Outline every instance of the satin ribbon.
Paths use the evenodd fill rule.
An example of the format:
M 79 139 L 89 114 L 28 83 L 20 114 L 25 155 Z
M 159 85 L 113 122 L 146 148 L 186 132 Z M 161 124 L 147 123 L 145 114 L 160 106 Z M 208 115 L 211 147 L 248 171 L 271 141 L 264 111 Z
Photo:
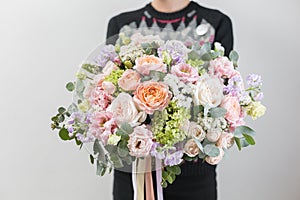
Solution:
M 161 185 L 162 179 L 162 168 L 161 161 L 160 159 L 156 159 L 155 161 L 156 165 L 156 177 L 157 193 L 157 200 L 163 200 L 163 190 Z
M 151 157 L 147 157 L 146 160 L 146 167 L 145 176 L 146 192 L 146 200 L 155 200 L 154 190 L 153 185 L 152 172 L 152 168 Z

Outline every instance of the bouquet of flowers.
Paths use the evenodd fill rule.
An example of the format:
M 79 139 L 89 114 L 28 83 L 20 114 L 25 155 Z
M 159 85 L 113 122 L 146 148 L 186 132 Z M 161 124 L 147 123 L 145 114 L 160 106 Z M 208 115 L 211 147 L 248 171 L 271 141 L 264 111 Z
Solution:
M 161 179 L 161 186 L 166 187 L 175 180 L 176 175 L 180 174 L 180 165 L 184 160 L 189 161 L 200 159 L 214 165 L 220 162 L 230 147 L 236 144 L 239 150 L 249 145 L 254 145 L 254 130 L 247 126 L 244 119 L 247 115 L 255 119 L 263 115 L 266 109 L 261 103 L 263 96 L 261 91 L 262 83 L 261 76 L 254 74 L 248 75 L 245 83 L 237 68 L 238 54 L 233 50 L 228 57 L 224 56 L 224 49 L 219 43 L 215 43 L 213 50 L 209 43 L 202 45 L 187 43 L 176 40 L 162 40 L 159 36 L 135 34 L 129 37 L 121 33 L 119 38 L 114 45 L 110 44 L 100 46 L 87 61 L 82 64 L 76 75 L 76 81 L 68 83 L 65 87 L 74 94 L 72 105 L 67 108 L 62 107 L 58 108 L 58 114 L 52 117 L 52 129 L 58 129 L 60 138 L 64 140 L 75 140 L 77 145 L 93 144 L 93 149 L 90 156 L 91 162 L 97 164 L 97 174 L 102 175 L 114 168 L 125 169 L 125 167 L 134 165 L 133 169 L 140 169 L 136 164 L 148 160 L 146 165 L 162 170 Z M 143 170 L 147 171 L 145 164 Z

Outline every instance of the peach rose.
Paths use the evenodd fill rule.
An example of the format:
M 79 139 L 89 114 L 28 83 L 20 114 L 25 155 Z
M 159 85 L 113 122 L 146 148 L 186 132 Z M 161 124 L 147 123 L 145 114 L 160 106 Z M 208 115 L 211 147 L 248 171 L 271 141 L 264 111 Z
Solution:
M 234 127 L 238 125 L 241 125 L 243 121 L 243 115 L 240 104 L 239 103 L 238 97 L 229 95 L 226 95 L 223 100 L 220 106 L 226 109 L 227 111 L 225 115 L 225 119 L 229 122 L 230 125 Z
M 134 131 L 128 136 L 130 137 L 128 141 L 129 154 L 132 156 L 141 157 L 145 157 L 148 155 L 149 155 L 151 148 L 153 144 L 152 137 L 153 139 L 153 133 L 144 126 L 138 126 L 134 128 Z
M 220 153 L 217 157 L 212 157 L 208 156 L 205 158 L 206 162 L 212 165 L 215 165 L 219 163 L 222 159 L 224 155 L 224 151 L 221 147 L 220 149 L 219 147 Z
M 187 141 L 184 147 L 184 153 L 188 155 L 190 157 L 194 157 L 198 155 L 200 151 L 200 150 L 195 141 L 193 140 L 195 139 L 191 139 Z
M 223 133 L 219 138 L 216 144 L 217 146 L 221 148 L 228 149 L 234 144 L 234 135 L 231 133 Z
M 169 102 L 172 97 L 172 93 L 170 92 L 168 87 L 166 84 L 158 82 L 151 81 L 147 81 L 140 84 L 135 91 L 133 99 L 139 108 L 139 109 L 144 111 L 148 114 L 154 114 L 152 113 L 156 110 L 160 110 L 161 111 L 167 106 Z
M 159 58 L 152 55 L 145 55 L 147 56 L 140 57 L 135 60 L 135 64 L 134 69 L 135 69 L 140 73 L 144 75 L 149 75 L 151 70 L 158 71 L 166 73 L 167 71 L 166 64 L 164 64 L 162 60 Z
M 121 77 L 118 81 L 118 85 L 123 89 L 127 91 L 134 90 L 135 90 L 140 82 L 141 78 L 141 76 L 136 71 L 129 69 L 124 72 Z

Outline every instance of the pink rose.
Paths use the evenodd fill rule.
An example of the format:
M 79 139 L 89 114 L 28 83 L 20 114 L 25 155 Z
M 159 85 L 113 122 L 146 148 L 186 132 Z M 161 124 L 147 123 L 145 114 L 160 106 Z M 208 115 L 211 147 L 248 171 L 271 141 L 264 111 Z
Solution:
M 207 140 L 211 142 L 217 142 L 220 136 L 221 136 L 222 130 L 217 128 L 213 128 L 213 129 L 208 130 L 206 136 Z
M 219 105 L 227 110 L 227 111 L 225 115 L 225 119 L 229 122 L 230 126 L 235 127 L 240 125 L 244 123 L 243 118 L 243 113 L 241 107 L 239 103 L 238 97 L 229 95 L 226 95 L 222 101 L 221 105 Z
M 188 155 L 190 157 L 194 157 L 198 155 L 200 151 L 200 150 L 195 141 L 193 140 L 195 139 L 191 139 L 187 141 L 184 147 L 184 153 Z
M 123 89 L 127 91 L 134 90 L 135 90 L 140 82 L 141 78 L 140 74 L 133 70 L 129 69 L 124 72 L 121 77 L 118 81 L 118 85 Z
M 109 136 L 110 135 L 116 132 L 117 128 L 117 125 L 113 118 L 113 113 L 109 112 L 102 111 L 100 112 L 94 112 L 94 113 L 91 117 L 91 123 L 89 127 L 89 130 L 94 137 L 102 141 L 103 144 L 106 145 L 108 140 Z
M 217 146 L 221 148 L 228 149 L 234 144 L 234 135 L 231 133 L 225 133 L 221 134 L 221 135 L 216 144 Z
M 103 81 L 102 83 L 102 87 L 104 90 L 105 91 L 110 94 L 113 94 L 115 92 L 116 88 L 113 83 L 107 81 Z
M 234 73 L 235 72 L 233 63 L 226 57 L 219 57 L 211 61 L 210 62 L 209 68 L 209 72 L 211 75 L 215 75 L 219 78 L 231 78 Z
M 205 158 L 206 162 L 212 165 L 215 165 L 219 163 L 222 159 L 224 155 L 224 151 L 221 147 L 220 149 L 219 147 L 220 153 L 217 157 L 212 157 L 208 156 Z
M 139 109 L 144 111 L 148 114 L 154 114 L 152 113 L 156 110 L 160 110 L 161 111 L 168 105 L 171 98 L 172 98 L 172 94 L 169 90 L 168 86 L 166 84 L 158 82 L 150 81 L 145 81 L 138 86 L 134 93 L 134 95 L 133 99 L 139 108 Z
M 186 82 L 191 82 L 193 83 L 197 81 L 199 77 L 198 72 L 196 69 L 188 64 L 184 63 L 179 63 L 171 68 L 171 73 L 177 76 L 181 81 Z
M 113 62 L 112 61 L 108 61 L 104 68 L 102 69 L 102 73 L 107 76 L 108 74 L 109 76 L 111 72 L 115 70 L 119 69 L 117 65 Z
M 149 155 L 151 148 L 153 144 L 152 137 L 153 139 L 153 133 L 144 126 L 139 126 L 135 127 L 133 132 L 129 135 L 128 146 L 130 155 L 132 156 L 141 157 L 145 157 Z
M 166 64 L 164 64 L 162 60 L 159 58 L 152 55 L 145 55 L 147 56 L 140 57 L 135 60 L 135 64 L 134 69 L 135 69 L 140 73 L 144 75 L 149 75 L 151 70 L 156 71 L 158 71 L 166 73 L 167 71 Z

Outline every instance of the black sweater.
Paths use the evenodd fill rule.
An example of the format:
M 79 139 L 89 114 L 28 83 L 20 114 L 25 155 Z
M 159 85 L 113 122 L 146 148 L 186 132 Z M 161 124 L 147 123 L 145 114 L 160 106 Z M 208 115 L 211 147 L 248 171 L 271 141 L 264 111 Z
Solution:
M 175 31 L 182 23 L 187 28 L 193 20 L 196 21 L 197 26 L 201 24 L 205 21 L 210 25 L 212 30 L 213 38 L 210 43 L 219 42 L 224 46 L 226 50 L 225 54 L 228 55 L 233 48 L 233 37 L 232 24 L 230 18 L 226 15 L 219 11 L 201 6 L 195 2 L 191 1 L 188 6 L 178 11 L 170 13 L 166 13 L 160 12 L 154 9 L 150 3 L 144 7 L 140 9 L 133 11 L 122 13 L 110 19 L 108 26 L 107 33 L 107 39 L 119 33 L 122 28 L 128 25 L 136 24 L 134 25 L 139 27 L 143 21 L 146 25 L 146 26 L 151 27 L 155 21 L 159 27 L 163 28 L 171 25 Z M 200 40 L 202 36 L 205 39 L 205 30 L 199 37 Z
M 188 27 L 193 20 L 197 21 L 197 28 L 204 20 L 210 24 L 213 30 L 212 32 L 214 35 L 213 39 L 210 43 L 219 42 L 224 46 L 226 50 L 225 54 L 228 55 L 233 48 L 233 37 L 232 24 L 230 19 L 228 16 L 217 10 L 207 8 L 201 6 L 195 2 L 191 1 L 188 6 L 178 11 L 170 13 L 163 13 L 158 11 L 154 9 L 150 3 L 144 7 L 140 9 L 133 11 L 122 13 L 110 19 L 108 26 L 107 34 L 107 38 L 117 35 L 123 27 L 127 26 L 133 23 L 135 23 L 138 28 L 143 20 L 149 28 L 152 26 L 155 21 L 159 27 L 164 28 L 170 23 L 175 31 L 179 27 L 181 23 L 184 23 L 185 27 Z M 181 167 L 183 176 L 196 176 L 201 174 L 207 170 L 211 172 L 215 170 L 215 166 L 210 165 L 200 159 L 199 158 L 198 162 L 185 162 Z M 205 34 L 202 36 L 205 37 Z

